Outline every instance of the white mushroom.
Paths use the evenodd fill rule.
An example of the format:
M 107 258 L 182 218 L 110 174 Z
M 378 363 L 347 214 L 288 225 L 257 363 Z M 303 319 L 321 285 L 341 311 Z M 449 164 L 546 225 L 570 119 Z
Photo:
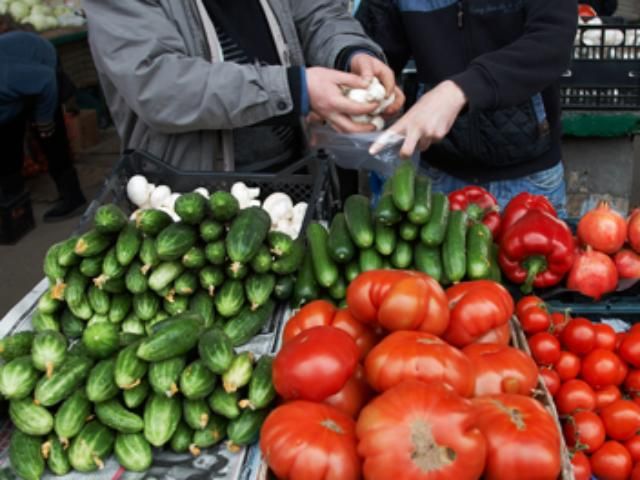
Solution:
M 157 208 L 161 207 L 164 202 L 172 193 L 169 187 L 165 185 L 161 185 L 156 187 L 151 194 L 150 199 L 150 203 L 153 208 Z
M 148 186 L 149 185 L 147 180 L 144 176 L 140 175 L 133 176 L 128 182 L 126 189 L 128 198 L 134 205 L 139 206 L 143 205 L 147 201 L 149 197 Z
M 287 194 L 280 192 L 275 192 L 266 198 L 261 207 L 271 216 L 272 225 L 277 225 L 282 218 L 291 219 L 293 214 L 293 203 L 291 199 Z
M 194 190 L 195 193 L 197 193 L 201 194 L 204 198 L 209 199 L 210 197 L 209 191 L 205 188 L 203 187 L 199 187 Z

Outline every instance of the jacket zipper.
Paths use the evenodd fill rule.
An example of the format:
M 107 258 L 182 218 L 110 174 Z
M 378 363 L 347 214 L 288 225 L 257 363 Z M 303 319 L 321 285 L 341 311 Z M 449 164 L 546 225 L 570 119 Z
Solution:
M 458 12 L 457 16 L 458 20 L 458 28 L 461 29 L 464 27 L 464 5 L 462 0 L 458 1 Z

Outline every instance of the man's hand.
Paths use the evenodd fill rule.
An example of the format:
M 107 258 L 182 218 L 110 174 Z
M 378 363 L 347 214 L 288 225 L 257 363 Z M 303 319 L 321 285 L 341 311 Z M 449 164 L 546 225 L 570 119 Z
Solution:
M 389 66 L 377 58 L 365 52 L 356 54 L 351 58 L 350 65 L 350 71 L 358 75 L 364 79 L 368 86 L 375 76 L 378 78 L 385 88 L 386 98 L 395 92 L 395 100 L 393 104 L 386 108 L 382 115 L 387 116 L 392 116 L 399 112 L 404 104 L 405 100 L 405 96 L 401 89 L 397 87 L 394 73 Z
M 370 149 L 370 153 L 374 155 L 383 149 L 389 138 L 398 135 L 404 136 L 405 140 L 400 151 L 401 156 L 406 157 L 412 156 L 417 146 L 422 151 L 427 150 L 431 144 L 441 141 L 449 132 L 459 114 L 468 101 L 464 93 L 453 81 L 444 81 L 427 93 L 399 120 L 388 130 L 382 134 Z

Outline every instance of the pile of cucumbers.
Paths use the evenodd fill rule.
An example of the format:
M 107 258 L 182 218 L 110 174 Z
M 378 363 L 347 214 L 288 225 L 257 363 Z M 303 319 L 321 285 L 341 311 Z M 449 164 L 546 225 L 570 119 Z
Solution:
M 496 250 L 490 230 L 483 223 L 471 223 L 466 212 L 450 210 L 448 197 L 444 194 L 431 191 L 431 180 L 426 176 L 418 174 L 411 162 L 403 162 L 386 183 L 381 197 L 374 209 L 368 197 L 354 194 L 345 200 L 343 211 L 335 215 L 328 229 L 318 222 L 313 222 L 306 228 L 308 254 L 301 265 L 292 300 L 298 305 L 317 298 L 322 298 L 340 304 L 344 302 L 347 285 L 362 272 L 377 269 L 408 269 L 420 271 L 428 274 L 445 286 L 464 280 L 490 279 L 499 280 L 500 272 L 496 259 Z
M 5 363 L 0 366 L 0 394 L 9 401 L 9 416 L 15 427 L 10 444 L 10 461 L 17 475 L 26 480 L 39 479 L 47 467 L 54 475 L 64 475 L 73 470 L 84 473 L 100 470 L 111 453 L 126 470 L 146 471 L 152 464 L 152 449 L 162 447 L 199 456 L 200 450 L 220 443 L 227 438 L 227 447 L 233 451 L 257 440 L 260 428 L 275 397 L 271 376 L 272 358 L 264 355 L 256 361 L 251 353 L 236 353 L 233 342 L 219 326 L 208 327 L 200 314 L 188 312 L 165 320 L 154 325 L 149 336 L 118 333 L 116 324 L 104 321 L 86 329 L 81 341 L 68 348 L 69 341 L 58 331 L 22 332 L 0 340 L 0 357 Z

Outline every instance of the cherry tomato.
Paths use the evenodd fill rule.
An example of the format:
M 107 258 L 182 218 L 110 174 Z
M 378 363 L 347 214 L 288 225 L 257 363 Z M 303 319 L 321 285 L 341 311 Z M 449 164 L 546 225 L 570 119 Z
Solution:
M 632 470 L 633 465 L 631 455 L 623 445 L 615 441 L 608 441 L 597 451 L 590 458 L 592 473 L 596 478 L 604 480 L 627 480 Z
M 549 367 L 540 367 L 539 372 L 540 376 L 544 382 L 551 396 L 555 396 L 558 391 L 560 387 L 561 383 L 560 377 L 556 371 Z
M 581 369 L 581 361 L 578 356 L 570 352 L 562 351 L 558 360 L 554 365 L 554 368 L 558 374 L 562 382 L 578 377 Z
M 622 397 L 620 390 L 617 386 L 611 385 L 595 392 L 596 396 L 596 410 L 599 410 L 609 405 Z
M 555 312 L 551 314 L 551 330 L 554 335 L 559 337 L 566 326 L 571 319 L 568 311 L 563 312 Z
M 628 374 L 629 370 L 628 366 L 625 362 L 621 360 L 619 366 L 618 373 L 616 381 L 616 385 L 622 385 Z
M 637 463 L 634 467 L 631 475 L 630 480 L 640 480 L 640 463 Z
M 556 337 L 549 333 L 545 332 L 534 334 L 528 341 L 533 357 L 539 365 L 554 365 L 560 357 L 560 343 Z
M 573 452 L 571 461 L 573 468 L 575 480 L 591 480 L 591 466 L 589 460 L 585 454 L 581 451 Z
M 596 403 L 595 393 L 589 384 L 581 380 L 573 379 L 561 385 L 559 390 L 555 397 L 556 405 L 560 414 L 569 414 L 579 410 L 587 410 L 591 411 L 595 409 Z
M 634 435 L 631 439 L 627 440 L 624 444 L 627 449 L 631 455 L 634 463 L 640 463 L 640 435 Z
M 631 370 L 627 375 L 624 382 L 624 389 L 627 394 L 633 399 L 640 397 L 640 370 Z
M 577 411 L 563 423 L 563 432 L 566 440 L 569 447 L 583 450 L 588 453 L 594 453 L 604 442 L 606 437 L 605 428 L 601 419 L 596 413 L 589 411 Z
M 560 336 L 561 341 L 563 346 L 571 352 L 577 355 L 584 356 L 593 350 L 596 340 L 596 334 L 591 322 L 585 318 L 574 318 L 573 320 L 569 321 Z
M 618 352 L 621 358 L 631 365 L 637 368 L 640 368 L 640 329 L 635 331 L 630 331 L 623 339 L 619 347 Z
M 532 335 L 536 333 L 547 331 L 551 325 L 551 317 L 543 300 L 536 296 L 525 296 L 519 300 L 516 306 L 516 314 L 526 335 Z
M 616 335 L 616 351 L 619 349 L 622 342 L 626 337 L 627 336 L 627 332 L 617 332 Z
M 614 440 L 625 441 L 631 439 L 640 429 L 640 406 L 632 401 L 620 399 L 603 408 L 600 412 L 600 416 L 603 422 L 608 437 Z
M 592 326 L 594 330 L 596 335 L 595 348 L 600 348 L 608 350 L 615 351 L 616 347 L 616 343 L 617 339 L 615 330 L 609 325 L 601 323 L 593 323 Z
M 624 366 L 619 357 L 614 353 L 608 350 L 600 349 L 596 349 L 582 359 L 581 377 L 595 389 L 599 389 L 612 385 L 617 385 L 623 381 L 619 378 L 621 374 L 621 370 Z

